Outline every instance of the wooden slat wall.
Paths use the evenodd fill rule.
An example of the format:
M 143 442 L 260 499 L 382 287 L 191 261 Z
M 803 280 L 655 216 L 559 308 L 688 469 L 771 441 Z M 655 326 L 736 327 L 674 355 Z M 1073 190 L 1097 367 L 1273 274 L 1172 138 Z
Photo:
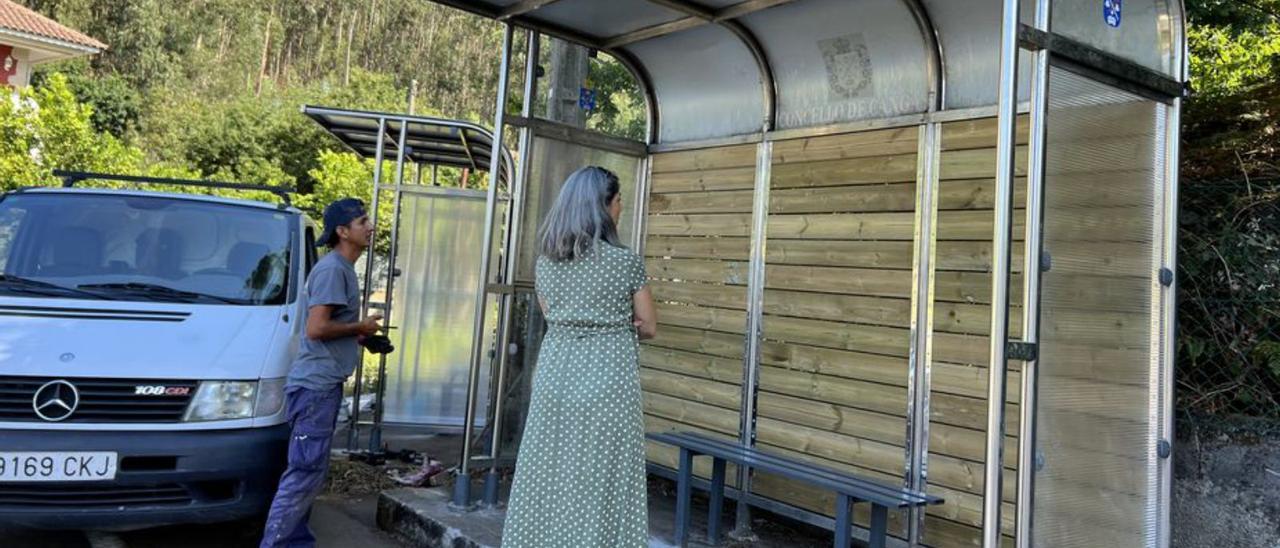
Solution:
M 767 262 L 762 329 L 765 337 L 760 374 L 757 442 L 762 448 L 901 485 L 904 473 L 915 212 L 918 128 L 908 127 L 776 142 L 774 146 L 768 222 Z M 802 484 L 761 474 L 754 488 L 761 495 L 832 515 L 835 499 Z M 973 227 L 970 220 L 955 216 L 948 221 L 966 229 Z M 900 536 L 904 530 L 899 515 L 893 518 L 891 528 Z M 862 512 L 855 518 L 865 525 L 867 516 Z
M 756 144 L 657 154 L 653 156 L 645 251 L 647 269 L 660 323 L 658 337 L 642 345 L 640 359 L 647 431 L 690 430 L 737 440 L 746 324 L 746 288 L 756 151 Z M 667 446 L 648 443 L 648 460 L 675 469 L 679 452 Z M 699 462 L 696 473 L 709 478 L 710 463 Z M 731 465 L 728 477 L 736 484 L 736 472 Z
M 774 143 L 766 260 L 762 354 L 757 432 L 761 448 L 899 484 L 904 480 L 908 372 L 916 195 L 918 128 L 906 127 Z M 645 252 L 661 323 L 659 338 L 643 345 L 641 360 L 647 430 L 692 429 L 723 436 L 737 436 L 746 320 L 746 298 L 756 145 L 655 154 Z M 929 489 L 949 502 L 927 511 L 924 541 L 935 546 L 971 546 L 980 539 L 984 460 L 995 153 L 995 120 L 974 120 L 943 126 L 937 226 L 929 470 Z M 790 481 L 761 474 L 754 485 L 756 493 L 831 516 L 833 497 Z M 1008 391 L 1003 526 L 1011 536 L 1015 514 L 1018 390 Z M 1014 220 L 1012 337 L 1020 334 L 1023 209 L 1019 204 Z M 649 445 L 649 460 L 673 467 L 677 453 L 669 448 Z M 1009 387 L 1020 385 L 1019 364 L 1010 363 Z M 1025 201 L 1025 173 L 1019 173 L 1016 203 Z M 893 516 L 891 530 L 903 535 L 903 517 Z M 1018 151 L 1025 165 L 1025 144 Z M 1025 140 L 1025 117 L 1019 135 Z M 704 465 L 696 473 L 710 475 Z
M 986 398 L 991 304 L 991 257 L 995 199 L 996 119 L 983 119 L 950 123 L 942 125 L 939 173 L 934 296 L 928 490 L 949 499 L 937 515 L 927 516 L 924 541 L 933 546 L 980 545 L 987 406 Z M 1019 118 L 1015 189 L 1015 203 L 1010 290 L 1010 338 L 1020 338 L 1025 219 L 1027 117 Z M 1015 514 L 1018 414 L 1020 363 L 1010 361 L 1007 398 L 1002 519 L 1006 542 L 1011 544 Z M 951 485 L 937 473 L 939 467 L 957 467 L 973 473 L 966 486 Z M 982 227 L 977 231 L 946 223 L 948 216 L 961 216 Z M 977 500 L 978 509 L 969 508 L 967 498 L 952 499 L 956 490 Z

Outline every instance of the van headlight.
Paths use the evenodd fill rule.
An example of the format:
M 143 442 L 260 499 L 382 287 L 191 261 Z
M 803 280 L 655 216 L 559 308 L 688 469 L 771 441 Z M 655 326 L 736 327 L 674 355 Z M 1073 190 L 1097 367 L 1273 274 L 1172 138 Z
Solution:
M 189 422 L 240 419 L 253 417 L 257 399 L 258 383 L 254 381 L 202 381 L 190 403 L 183 420 Z
M 275 415 L 283 408 L 285 400 L 285 378 L 275 378 L 273 379 L 263 379 L 259 383 L 254 415 L 257 417 L 263 417 Z

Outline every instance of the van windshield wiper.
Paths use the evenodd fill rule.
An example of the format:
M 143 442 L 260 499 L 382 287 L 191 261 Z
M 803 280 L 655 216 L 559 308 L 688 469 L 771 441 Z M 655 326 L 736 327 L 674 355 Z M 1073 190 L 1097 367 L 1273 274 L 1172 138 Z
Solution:
M 101 294 L 24 277 L 6 274 L 0 274 L 0 283 L 5 285 L 12 290 L 48 296 L 64 296 L 69 294 L 83 296 L 103 300 L 110 300 L 110 297 Z
M 126 283 L 107 283 L 79 285 L 79 289 L 95 289 L 121 291 L 138 294 L 191 301 L 201 299 L 209 299 L 232 304 L 242 304 L 240 301 L 233 299 L 210 294 L 186 291 L 156 284 L 133 282 Z

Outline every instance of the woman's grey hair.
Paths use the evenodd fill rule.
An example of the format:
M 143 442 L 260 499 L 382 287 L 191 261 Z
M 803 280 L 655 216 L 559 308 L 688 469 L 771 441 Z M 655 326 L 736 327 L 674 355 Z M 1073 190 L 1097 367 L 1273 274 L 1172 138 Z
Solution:
M 609 206 L 620 190 L 618 177 L 612 171 L 596 166 L 589 166 L 577 170 L 567 178 L 539 233 L 539 246 L 540 254 L 553 260 L 560 261 L 570 260 L 587 255 L 594 248 L 596 241 L 601 240 L 622 248 L 614 221 L 609 213 Z

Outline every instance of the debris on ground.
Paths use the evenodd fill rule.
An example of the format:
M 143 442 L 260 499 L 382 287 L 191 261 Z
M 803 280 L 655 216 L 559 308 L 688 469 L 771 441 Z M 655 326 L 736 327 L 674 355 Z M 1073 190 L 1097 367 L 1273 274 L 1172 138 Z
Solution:
M 439 460 L 425 454 L 410 450 L 394 451 L 335 453 L 331 458 L 326 493 L 344 495 L 359 495 L 376 494 L 383 490 L 401 486 L 430 487 L 446 485 L 452 469 L 448 468 Z
M 335 457 L 330 459 L 330 465 L 325 492 L 329 494 L 350 495 L 365 495 L 376 494 L 386 489 L 398 486 L 388 475 L 388 469 L 397 465 L 376 466 L 361 462 L 353 461 L 343 457 Z
M 418 487 L 431 487 L 443 485 L 448 475 L 444 473 L 446 469 L 443 463 L 433 458 L 427 457 L 423 461 L 418 470 L 404 476 L 394 471 L 387 472 L 392 480 L 400 485 Z

